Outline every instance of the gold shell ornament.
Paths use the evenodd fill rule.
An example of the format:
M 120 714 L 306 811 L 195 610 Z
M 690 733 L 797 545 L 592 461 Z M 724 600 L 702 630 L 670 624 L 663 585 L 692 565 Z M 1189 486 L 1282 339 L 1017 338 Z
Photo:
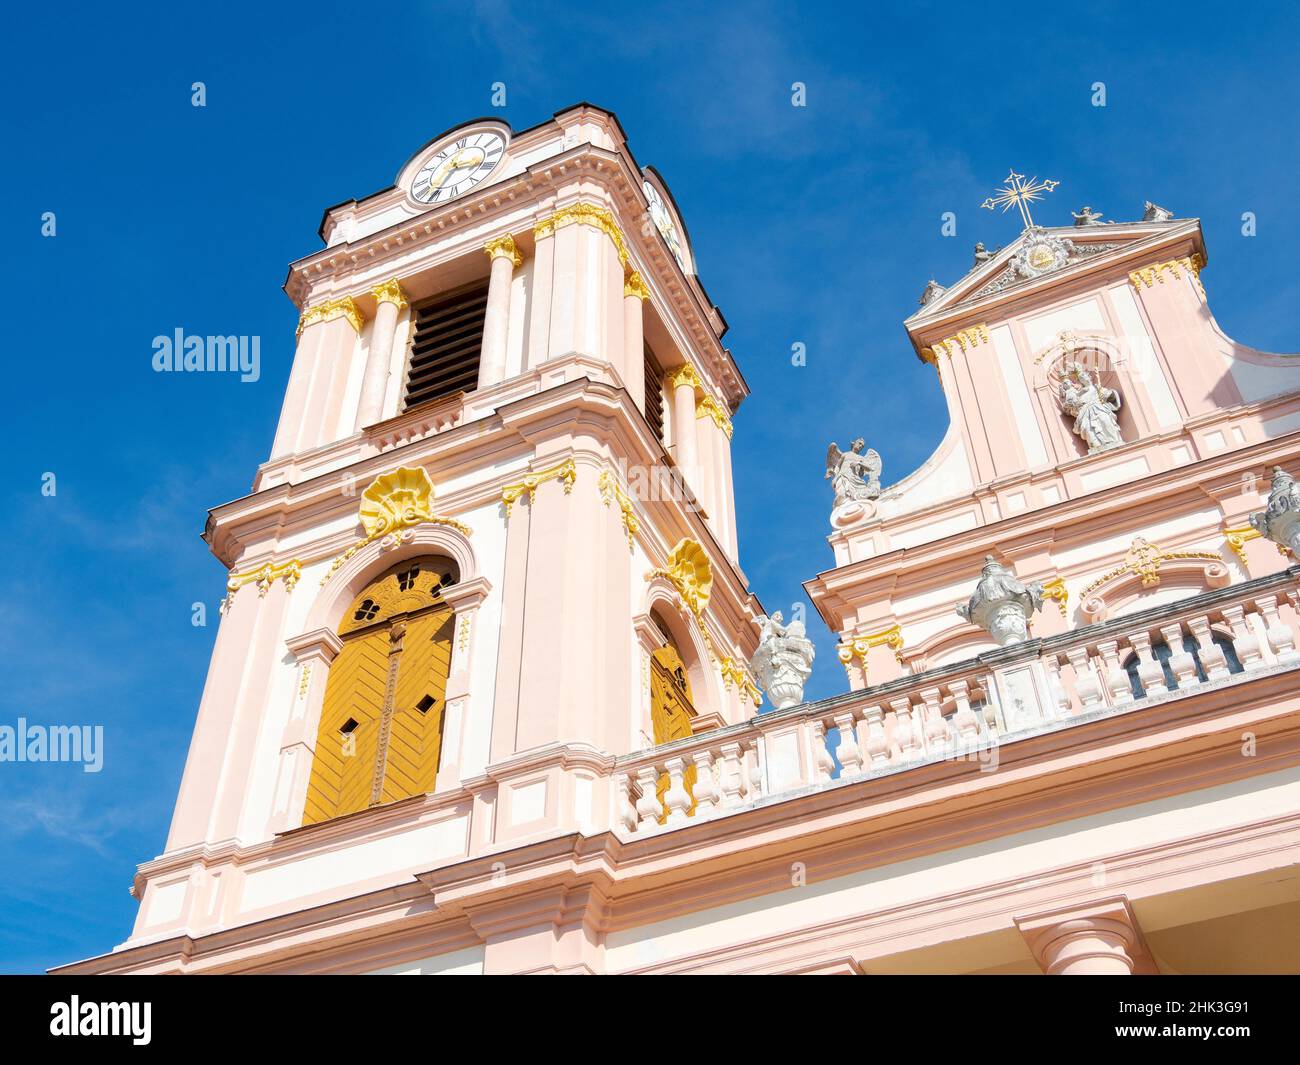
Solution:
M 401 467 L 389 473 L 380 476 L 364 491 L 359 511 L 359 517 L 369 539 L 374 539 L 396 529 L 400 529 L 432 518 L 433 486 L 424 468 Z
M 678 542 L 669 555 L 667 568 L 656 571 L 669 579 L 677 589 L 683 601 L 693 614 L 700 615 L 707 606 L 711 591 L 712 579 L 710 562 L 702 546 L 696 540 L 685 538 Z

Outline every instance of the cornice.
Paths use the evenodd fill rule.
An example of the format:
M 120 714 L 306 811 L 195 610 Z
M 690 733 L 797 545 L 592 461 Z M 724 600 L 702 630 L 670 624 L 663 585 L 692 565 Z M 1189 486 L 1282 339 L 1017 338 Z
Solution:
M 1167 495 L 1170 491 L 1193 492 L 1208 480 L 1227 475 L 1242 466 L 1257 467 L 1262 471 L 1282 462 L 1300 446 L 1300 434 L 1294 433 L 1215 454 L 1199 456 L 1195 462 L 1165 470 L 1157 477 L 1125 482 L 985 523 L 965 531 L 965 550 L 957 564 L 967 565 L 993 547 L 1008 550 L 1023 537 L 1066 531 L 1082 520 L 1113 512 L 1128 512 L 1148 498 Z M 802 585 L 811 597 L 818 598 L 870 580 L 878 573 L 910 574 L 930 567 L 950 554 L 949 542 L 941 539 L 904 548 L 896 547 L 864 559 L 823 570 Z M 1050 479 L 1095 460 L 1098 456 L 1082 456 L 1059 466 L 1018 473 L 986 485 L 966 495 L 949 498 L 919 509 L 836 532 L 837 536 L 910 524 L 938 521 L 945 512 L 980 506 L 980 500 L 1017 481 Z M 1295 397 L 1293 392 L 1261 403 L 1225 409 L 1184 424 L 1183 428 L 1125 444 L 1124 449 L 1181 439 L 1185 429 L 1198 428 L 1258 413 L 1260 409 Z M 1110 459 L 1123 452 L 1121 447 L 1105 453 Z M 1068 539 L 1068 534 L 1055 536 L 1058 543 Z
M 400 466 L 429 468 L 436 487 L 443 471 L 499 464 L 506 453 L 517 447 L 523 461 L 519 469 L 486 478 L 472 487 L 438 494 L 439 511 L 453 518 L 502 500 L 502 491 L 532 474 L 533 449 L 559 422 L 568 427 L 577 419 L 588 419 L 631 464 L 671 464 L 661 442 L 653 439 L 625 389 L 584 376 L 507 402 L 490 415 L 386 451 L 370 453 L 343 467 L 291 484 L 278 484 L 212 509 L 204 536 L 214 554 L 229 567 L 237 557 L 244 568 L 255 568 L 270 558 L 240 556 L 239 539 L 243 528 L 279 539 L 279 531 L 297 515 L 316 510 L 311 519 L 320 526 L 354 513 L 357 501 L 339 490 L 348 477 L 359 487 Z M 715 571 L 729 591 L 726 597 L 739 617 L 746 616 L 744 604 L 753 600 L 744 574 L 719 543 L 705 519 L 684 502 L 667 493 L 643 503 L 642 537 L 653 555 L 652 530 L 664 539 L 663 553 L 680 537 L 691 537 L 706 545 Z M 357 541 L 356 526 L 352 526 L 293 549 L 302 568 L 331 559 Z M 609 466 L 607 455 L 582 452 L 583 459 L 598 471 Z M 544 469 L 579 454 L 547 456 Z
M 1158 255 L 1159 249 L 1186 246 L 1185 255 L 1198 255 L 1203 266 L 1206 256 L 1199 220 L 1190 219 L 1179 225 L 1162 227 L 1142 236 L 1143 222 L 1082 229 L 1062 227 L 1045 229 L 1048 235 L 1066 236 L 1081 244 L 1129 235 L 1133 238 L 1120 247 L 1078 260 L 1059 269 L 978 299 L 963 303 L 960 299 L 945 308 L 923 307 L 903 322 L 920 358 L 926 359 L 925 351 L 941 336 L 953 334 L 976 323 L 1002 321 L 1013 313 L 1010 309 L 1013 305 L 1042 298 L 1046 292 L 1065 283 L 1072 283 L 1093 274 L 1114 274 L 1113 280 L 1127 279 L 1128 272 L 1157 264 L 1160 259 L 1180 259 L 1180 254 Z M 957 294 L 961 285 L 974 292 L 978 281 L 997 272 L 993 267 L 1005 266 L 1023 239 L 1019 238 L 1001 251 L 996 259 L 981 271 L 971 271 L 944 294 Z

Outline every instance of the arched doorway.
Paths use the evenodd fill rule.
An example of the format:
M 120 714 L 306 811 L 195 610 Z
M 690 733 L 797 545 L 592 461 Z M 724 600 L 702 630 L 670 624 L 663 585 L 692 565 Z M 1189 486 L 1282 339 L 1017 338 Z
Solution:
M 455 616 L 440 591 L 457 580 L 454 565 L 444 559 L 422 558 L 398 564 L 366 586 L 348 608 L 337 631 L 344 644 L 331 666 L 317 733 L 315 753 L 302 824 L 316 823 L 433 790 L 439 762 Z

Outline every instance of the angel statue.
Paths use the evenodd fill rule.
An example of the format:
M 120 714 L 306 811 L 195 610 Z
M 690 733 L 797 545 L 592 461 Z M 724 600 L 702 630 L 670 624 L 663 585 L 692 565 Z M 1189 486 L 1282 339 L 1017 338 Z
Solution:
M 802 702 L 804 685 L 811 673 L 815 652 L 814 644 L 807 639 L 804 623 L 796 618 L 788 626 L 782 624 L 783 614 L 778 611 L 769 616 L 761 616 L 755 620 L 760 630 L 760 644 L 751 659 L 750 668 L 777 710 Z
M 853 441 L 850 452 L 842 452 L 834 441 L 829 445 L 826 461 L 826 478 L 832 480 L 836 507 L 847 501 L 859 501 L 877 498 L 881 492 L 879 477 L 882 467 L 882 461 L 875 449 L 869 449 L 863 454 L 865 443 L 861 437 Z
M 1065 412 L 1074 416 L 1074 432 L 1087 443 L 1089 455 L 1121 446 L 1123 442 L 1118 423 L 1117 414 L 1122 402 L 1119 392 L 1096 383 L 1079 362 L 1070 364 L 1059 386 L 1059 399 Z

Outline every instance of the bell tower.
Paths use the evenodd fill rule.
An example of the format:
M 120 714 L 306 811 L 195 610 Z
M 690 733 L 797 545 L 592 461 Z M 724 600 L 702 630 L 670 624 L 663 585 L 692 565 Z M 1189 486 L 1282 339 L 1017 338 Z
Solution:
M 628 823 L 646 792 L 693 784 L 696 767 L 660 778 L 619 772 L 619 759 L 661 741 L 748 720 L 760 698 L 748 668 L 759 610 L 739 569 L 731 472 L 732 416 L 748 390 L 722 338 L 727 324 L 700 284 L 686 228 L 661 177 L 635 163 L 614 114 L 582 104 L 521 133 L 488 118 L 443 133 L 411 156 L 390 188 L 328 209 L 319 232 L 326 246 L 292 264 L 284 289 L 300 310 L 293 363 L 269 459 L 256 472 L 251 494 L 211 511 L 204 538 L 229 571 L 228 592 L 166 849 L 136 875 L 140 912 L 134 933 L 100 971 L 197 971 L 208 935 L 303 913 L 327 914 L 310 944 L 267 948 L 264 965 L 284 971 L 369 971 L 444 952 L 472 971 L 597 969 L 599 891 L 567 882 L 538 894 L 457 873 L 489 859 L 506 869 L 539 841 L 601 838 Z M 412 914 L 430 908 L 432 883 L 457 883 L 456 919 L 434 933 Z M 344 946 L 327 927 L 343 914 L 387 937 L 383 946 Z

